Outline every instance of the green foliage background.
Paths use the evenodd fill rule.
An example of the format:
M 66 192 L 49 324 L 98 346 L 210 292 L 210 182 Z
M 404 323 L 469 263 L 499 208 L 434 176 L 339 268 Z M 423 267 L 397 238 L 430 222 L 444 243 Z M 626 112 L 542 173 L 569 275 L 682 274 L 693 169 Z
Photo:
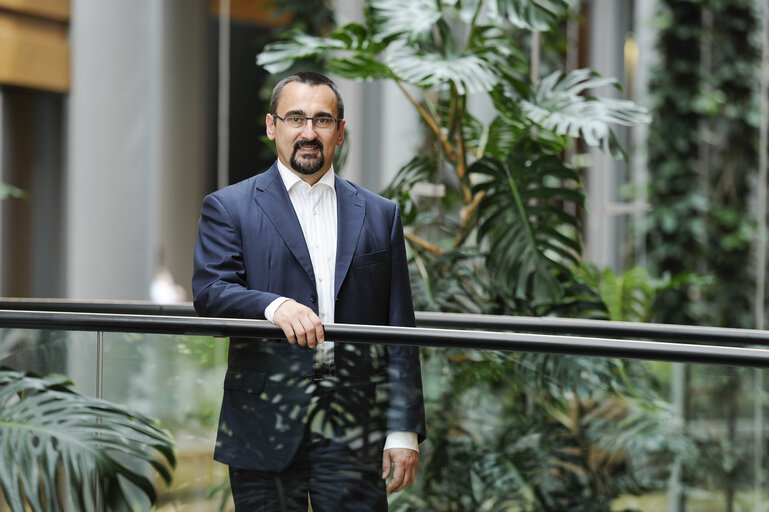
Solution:
M 647 242 L 649 265 L 655 275 L 668 275 L 676 285 L 661 292 L 654 307 L 654 320 L 659 322 L 748 328 L 754 327 L 753 306 L 756 277 L 751 246 L 756 235 L 756 220 L 751 203 L 753 183 L 757 174 L 758 102 L 757 86 L 760 82 L 759 12 L 757 3 L 750 0 L 666 0 L 661 3 L 658 49 L 661 59 L 650 86 L 653 97 L 655 123 L 651 126 L 649 142 L 650 214 L 647 218 Z M 702 457 L 696 466 L 684 466 L 683 480 L 687 488 L 712 487 L 724 490 L 723 510 L 736 511 L 738 490 L 754 477 L 749 455 L 754 448 L 751 437 L 737 435 L 738 419 L 753 414 L 750 406 L 756 390 L 753 371 L 727 368 L 714 377 L 713 370 L 686 366 L 684 378 L 687 388 L 683 414 L 690 436 L 696 440 Z M 715 418 L 722 418 L 725 428 L 721 433 L 695 434 L 688 426 Z
M 155 472 L 169 485 L 176 462 L 176 452 L 172 436 L 153 419 L 115 404 L 80 394 L 66 377 L 55 375 L 42 378 L 31 374 L 0 368 L 0 488 L 6 504 L 14 512 L 29 510 L 36 512 L 63 510 L 97 510 L 101 506 L 110 511 L 133 510 L 157 504 L 158 496 L 152 476 Z
M 751 256 L 751 243 L 755 233 L 755 220 L 750 209 L 751 181 L 756 175 L 758 114 L 756 90 L 760 74 L 759 52 L 754 35 L 758 29 L 758 15 L 754 1 L 688 0 L 663 1 L 658 48 L 661 60 L 650 85 L 655 121 L 650 130 L 649 147 L 649 191 L 650 213 L 647 218 L 647 245 L 650 268 L 657 275 L 668 274 L 682 285 L 661 294 L 654 318 L 659 322 L 734 327 L 751 327 L 755 324 L 751 314 L 754 283 Z
M 410 250 L 414 298 L 418 309 L 496 314 L 551 315 L 646 320 L 658 285 L 639 269 L 619 275 L 585 266 L 581 259 L 581 212 L 585 199 L 580 169 L 562 156 L 578 142 L 622 156 L 613 127 L 649 122 L 646 111 L 629 101 L 596 97 L 590 91 L 619 83 L 586 69 L 564 72 L 555 56 L 564 45 L 560 29 L 571 12 L 570 2 L 559 0 L 539 2 L 504 0 L 435 1 L 373 0 L 365 3 L 365 23 L 343 25 L 322 38 L 298 31 L 266 47 L 256 61 L 274 74 L 287 72 L 292 64 L 313 62 L 331 73 L 362 80 L 389 80 L 398 85 L 422 120 L 426 135 L 424 147 L 400 172 L 384 193 L 400 203 Z M 394 510 L 523 510 L 528 511 L 609 510 L 615 497 L 663 487 L 670 460 L 692 453 L 692 444 L 677 433 L 668 405 L 658 396 L 656 379 L 639 363 L 618 360 L 578 358 L 541 354 L 424 350 L 429 440 L 422 448 L 422 472 L 417 484 L 393 499 Z M 542 31 L 547 44 L 543 78 L 532 81 L 527 55 L 533 29 Z M 469 94 L 486 94 L 496 109 L 493 119 L 479 118 L 468 106 Z M 423 182 L 443 185 L 446 192 L 439 202 L 414 195 L 414 185 Z

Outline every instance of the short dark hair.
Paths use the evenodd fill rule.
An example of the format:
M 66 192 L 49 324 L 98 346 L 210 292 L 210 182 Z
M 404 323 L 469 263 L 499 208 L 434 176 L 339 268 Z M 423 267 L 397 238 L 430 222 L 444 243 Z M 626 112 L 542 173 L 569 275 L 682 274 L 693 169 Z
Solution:
M 329 78 L 323 74 L 311 71 L 302 71 L 291 75 L 281 80 L 274 88 L 272 92 L 270 104 L 270 112 L 273 116 L 277 114 L 276 109 L 283 89 L 288 83 L 297 82 L 314 86 L 326 85 L 332 89 L 336 97 L 337 103 L 337 119 L 344 119 L 344 103 L 340 92 L 336 84 Z

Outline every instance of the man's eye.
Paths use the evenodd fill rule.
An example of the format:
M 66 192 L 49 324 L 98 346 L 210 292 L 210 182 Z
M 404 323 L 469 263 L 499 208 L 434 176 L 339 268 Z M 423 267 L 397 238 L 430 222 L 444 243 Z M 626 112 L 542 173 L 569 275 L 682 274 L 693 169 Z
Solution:
M 291 116 L 287 118 L 288 122 L 296 125 L 301 124 L 304 122 L 304 118 L 299 116 Z
M 332 119 L 327 117 L 320 117 L 315 119 L 314 123 L 315 122 L 316 126 L 321 127 L 327 127 L 331 125 L 332 121 Z

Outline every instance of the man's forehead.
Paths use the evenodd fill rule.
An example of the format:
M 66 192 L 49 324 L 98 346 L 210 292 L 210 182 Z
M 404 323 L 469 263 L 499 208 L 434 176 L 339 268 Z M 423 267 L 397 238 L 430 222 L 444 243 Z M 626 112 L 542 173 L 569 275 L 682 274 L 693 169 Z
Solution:
M 332 89 L 328 86 L 324 84 L 316 85 L 312 85 L 299 82 L 291 82 L 286 84 L 279 98 L 277 107 L 281 110 L 303 111 L 309 108 L 331 112 L 336 111 L 336 97 Z

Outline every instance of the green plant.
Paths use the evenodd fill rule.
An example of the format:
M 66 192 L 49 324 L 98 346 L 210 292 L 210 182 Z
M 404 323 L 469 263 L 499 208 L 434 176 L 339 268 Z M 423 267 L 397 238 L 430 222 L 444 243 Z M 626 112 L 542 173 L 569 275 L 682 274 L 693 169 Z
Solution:
M 11 185 L 4 183 L 0 182 L 0 200 L 8 198 L 27 198 L 28 194 L 23 190 Z
M 654 312 L 654 305 L 658 293 L 674 285 L 671 279 L 654 280 L 646 269 L 639 267 L 634 267 L 617 274 L 610 269 L 599 270 L 595 265 L 584 264 L 580 271 L 583 280 L 592 287 L 597 289 L 602 301 L 606 306 L 610 320 L 617 321 L 650 322 Z
M 659 17 L 660 33 L 657 46 L 662 60 L 651 78 L 650 89 L 656 120 L 649 133 L 649 200 L 651 207 L 647 220 L 648 257 L 652 273 L 656 275 L 707 275 L 712 277 L 709 283 L 678 279 L 684 285 L 661 293 L 655 320 L 663 322 L 751 328 L 752 292 L 754 287 L 750 246 L 755 224 L 749 205 L 751 183 L 756 167 L 757 120 L 753 85 L 758 79 L 759 57 L 754 38 L 745 36 L 759 30 L 753 1 L 692 0 L 685 2 L 665 0 Z
M 648 257 L 652 272 L 658 275 L 668 274 L 683 285 L 662 292 L 655 307 L 657 321 L 730 327 L 753 327 L 753 295 L 755 283 L 751 246 L 756 220 L 751 208 L 750 199 L 757 167 L 757 115 L 755 83 L 759 82 L 760 58 L 758 45 L 759 19 L 754 1 L 692 0 L 685 2 L 666 0 L 660 3 L 658 52 L 662 58 L 649 83 L 656 120 L 649 134 L 650 205 L 647 236 Z M 737 433 L 738 411 L 734 405 L 749 394 L 737 384 L 745 377 L 739 371 L 723 382 L 712 378 L 712 369 L 687 368 L 686 380 L 693 383 L 703 377 L 709 398 L 723 405 L 724 433 L 701 437 L 703 459 L 695 466 L 684 468 L 683 482 L 690 487 L 711 484 L 725 491 L 724 510 L 735 510 L 739 487 L 749 469 L 740 466 L 734 454 L 750 452 L 752 444 Z M 696 407 L 698 393 L 704 393 L 703 384 L 691 385 L 687 393 L 683 414 L 686 422 L 695 422 L 708 413 Z
M 540 354 L 520 354 L 513 357 L 503 353 L 444 350 L 427 355 L 425 367 L 429 429 L 428 441 L 422 447 L 420 476 L 415 489 L 394 498 L 393 509 L 405 511 L 435 510 L 440 511 L 512 510 L 531 511 L 609 511 L 613 497 L 623 494 L 664 487 L 671 460 L 677 455 L 688 460 L 696 456 L 695 446 L 682 435 L 668 405 L 655 394 L 653 380 L 637 362 Z
M 578 217 L 564 208 L 565 202 L 581 208 L 584 198 L 577 170 L 560 157 L 575 137 L 620 155 L 611 124 L 629 125 L 649 121 L 646 112 L 629 101 L 599 98 L 586 93 L 590 90 L 618 84 L 614 79 L 600 77 L 588 70 L 552 73 L 536 83 L 530 82 L 528 66 L 509 24 L 524 31 L 551 27 L 568 13 L 568 1 L 524 2 L 507 0 L 418 2 L 373 0 L 367 3 L 366 24 L 349 23 L 323 38 L 295 32 L 287 40 L 269 44 L 256 60 L 271 72 L 280 72 L 299 60 L 316 56 L 327 70 L 349 78 L 394 80 L 417 110 L 432 140 L 433 154 L 415 158 L 388 191 L 400 200 L 403 212 L 421 212 L 407 188 L 416 181 L 436 179 L 448 185 L 441 212 L 413 216 L 413 226 L 430 225 L 430 230 L 413 229 L 408 236 L 412 248 L 438 256 L 477 245 L 491 272 L 487 289 L 494 311 L 543 314 L 563 301 L 565 292 L 574 282 L 573 269 L 581 248 Z M 496 106 L 497 116 L 485 124 L 468 110 L 468 94 L 486 93 Z M 442 298 L 428 297 L 428 303 L 444 302 Z
M 293 32 L 284 40 L 267 45 L 256 61 L 275 74 L 285 71 L 293 62 L 314 58 L 328 71 L 350 78 L 394 81 L 413 106 L 425 126 L 425 151 L 415 156 L 383 193 L 400 202 L 410 251 L 415 303 L 418 309 L 497 314 L 552 315 L 606 318 L 608 309 L 600 294 L 581 271 L 581 220 L 584 192 L 578 167 L 562 157 L 578 141 L 622 156 L 611 126 L 649 122 L 647 112 L 629 101 L 595 97 L 590 91 L 619 83 L 588 70 L 552 71 L 534 82 L 524 54 L 532 30 L 546 31 L 557 39 L 558 25 L 570 14 L 568 1 L 474 0 L 370 0 L 365 7 L 365 23 L 345 25 L 322 37 Z M 626 463 L 647 456 L 666 460 L 680 438 L 667 431 L 668 410 L 656 393 L 656 384 L 640 363 L 547 355 L 425 349 L 425 387 L 429 434 L 422 456 L 422 474 L 416 488 L 397 497 L 393 505 L 400 510 L 609 510 L 610 501 L 621 493 L 661 486 L 665 473 L 652 475 Z M 440 202 L 414 195 L 414 185 L 421 182 L 440 183 L 446 191 Z M 490 120 L 470 110 L 469 95 L 485 95 L 496 108 Z M 633 304 L 633 293 L 623 299 L 639 311 L 649 304 Z M 622 426 L 632 428 L 638 439 L 623 437 Z M 612 415 L 601 405 L 609 402 L 617 407 Z
M 64 376 L 56 375 L 41 377 L 4 368 L 0 370 L 0 484 L 7 503 L 13 512 L 61 510 L 98 510 L 102 503 L 106 510 L 132 510 L 141 505 L 135 502 L 136 491 L 151 504 L 156 504 L 157 494 L 148 470 L 153 468 L 167 484 L 171 482 L 171 471 L 175 465 L 175 449 L 170 433 L 161 428 L 155 420 L 106 401 L 84 396 L 72 388 L 72 383 Z

